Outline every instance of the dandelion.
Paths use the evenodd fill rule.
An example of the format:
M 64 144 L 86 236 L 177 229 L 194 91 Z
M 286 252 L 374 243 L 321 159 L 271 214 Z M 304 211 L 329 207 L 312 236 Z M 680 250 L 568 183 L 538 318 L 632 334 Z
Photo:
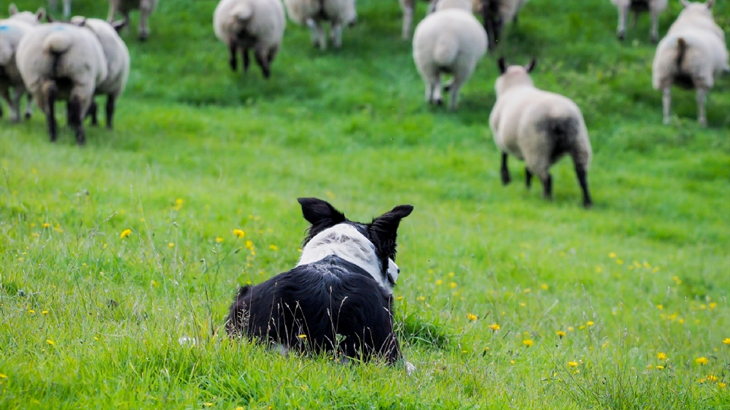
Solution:
M 47 223 L 43 223 L 42 226 L 44 228 L 50 228 L 51 226 L 51 224 L 46 222 Z
M 176 211 L 180 210 L 184 202 L 185 201 L 179 198 L 175 200 L 175 206 L 173 206 L 173 209 Z
M 658 308 L 656 309 L 663 310 L 664 306 L 663 308 L 663 305 L 659 304 L 656 306 Z
M 666 353 L 662 352 L 658 352 L 657 355 L 657 359 L 660 360 L 664 361 L 667 360 L 668 357 L 667 357 Z
M 46 343 L 52 346 L 55 346 L 55 342 L 53 340 L 49 339 L 48 340 L 47 338 Z
M 0 379 L 7 379 L 8 377 L 7 375 L 0 373 Z
M 269 247 L 269 249 L 274 251 L 278 251 L 279 247 L 273 244 L 272 243 Z
M 216 237 L 215 242 L 217 243 L 221 243 L 225 240 L 221 237 Z
M 570 361 L 566 363 L 571 367 L 576 367 L 578 366 L 578 362 L 574 361 Z
M 562 338 L 566 336 L 566 333 L 563 331 L 556 331 L 556 335 L 560 338 Z
M 31 314 L 35 314 L 35 310 L 31 309 L 30 309 L 27 311 Z
M 569 326 L 568 329 L 568 331 L 574 331 L 574 327 L 573 326 Z
M 471 313 L 467 314 L 467 319 L 471 321 L 475 321 L 477 320 L 477 316 Z
M 706 377 L 707 381 L 712 382 L 716 382 L 718 381 L 718 377 L 714 375 L 709 375 Z
M 448 275 L 449 277 L 453 278 L 455 275 L 455 273 L 453 272 L 449 272 Z
M 307 335 L 305 334 L 301 334 L 297 336 L 298 338 L 304 340 L 302 339 L 307 339 Z
M 47 315 L 49 312 L 50 311 L 44 310 L 41 312 L 43 315 Z
M 662 370 L 666 367 L 662 365 L 657 365 L 656 368 L 658 370 Z
M 709 304 L 709 308 L 712 309 L 716 308 L 717 304 L 716 302 L 713 302 Z
M 452 288 L 452 289 L 457 287 L 457 284 L 454 282 L 450 282 L 449 286 Z
M 620 265 L 623 265 L 624 261 L 620 259 L 616 259 L 616 263 Z
M 708 359 L 705 357 L 700 357 L 696 359 L 695 362 L 700 365 L 706 365 L 708 363 Z
M 254 246 L 252 241 L 251 240 L 247 240 L 245 244 L 245 247 L 250 250 L 253 250 Z M 242 236 L 241 237 L 246 234 L 243 234 L 243 231 L 239 231 L 242 232 Z M 235 234 L 235 231 L 234 232 Z
M 593 326 L 594 324 L 594 322 L 593 321 L 589 321 L 585 324 L 588 326 Z
M 545 290 L 549 290 L 547 289 L 549 288 L 547 284 L 543 284 L 539 287 L 541 287 L 541 289 Z
M 616 258 L 616 256 L 617 256 L 615 252 L 610 252 L 609 255 L 610 258 Z
M 206 402 L 205 404 L 204 402 L 204 406 L 208 407 L 212 407 L 213 405 L 214 404 L 210 402 Z
M 426 298 L 423 296 L 418 296 L 416 299 L 419 301 L 425 301 Z
M 730 338 L 726 338 L 723 340 L 723 344 L 728 345 L 730 345 Z
M 529 339 L 526 339 L 522 342 L 525 346 L 529 347 L 533 346 L 534 342 L 533 341 Z
M 122 239 L 126 238 L 130 236 L 132 232 L 131 229 L 126 229 L 122 231 L 120 235 L 120 239 Z
M 438 286 L 442 285 L 443 281 L 440 279 L 439 279 L 434 283 Z
M 171 242 L 169 244 L 168 242 L 168 246 L 169 248 L 173 248 L 175 247 L 175 243 Z
M 239 229 L 235 229 L 234 228 L 233 233 L 237 238 L 242 238 L 245 236 L 245 232 L 243 230 Z M 249 243 L 250 241 L 247 241 L 247 245 Z
M 722 382 L 721 382 L 716 385 L 720 388 L 724 388 L 726 387 L 726 383 Z
M 495 323 L 488 326 L 491 330 L 496 332 L 496 331 L 500 329 L 501 327 L 500 325 Z
M 153 281 L 152 279 L 151 284 L 153 287 L 157 287 L 159 286 L 158 281 L 157 283 L 154 279 Z
M 605 341 L 607 342 L 603 343 L 601 347 L 603 348 L 601 349 L 605 349 L 610 343 L 609 341 Z

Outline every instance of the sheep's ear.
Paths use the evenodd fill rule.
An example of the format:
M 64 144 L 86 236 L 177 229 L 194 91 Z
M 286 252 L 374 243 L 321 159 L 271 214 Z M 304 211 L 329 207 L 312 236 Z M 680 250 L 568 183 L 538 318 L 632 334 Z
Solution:
M 9 13 L 11 16 L 16 14 L 19 12 L 17 6 L 13 3 L 11 3 L 9 7 Z
M 49 23 L 54 23 L 56 21 L 55 18 L 53 18 L 50 14 L 46 14 L 46 21 Z
M 714 5 L 715 1 L 713 0 L 708 0 L 706 4 L 706 7 L 707 5 L 708 9 L 711 9 Z
M 120 21 L 112 22 L 111 25 L 115 30 L 118 33 L 126 26 L 127 22 L 126 20 L 118 20 Z
M 692 5 L 690 4 L 692 3 L 687 0 L 681 0 L 682 5 L 686 8 L 687 7 L 690 5 Z
M 38 20 L 38 21 L 42 21 L 45 16 L 46 16 L 46 12 L 44 8 L 39 8 L 37 12 L 36 11 L 36 16 Z
M 531 73 L 534 69 L 536 67 L 537 61 L 534 57 L 527 66 L 524 66 L 528 73 Z
M 86 18 L 84 17 L 73 18 L 72 24 L 73 24 L 79 27 L 84 27 L 86 22 Z
M 507 67 L 506 60 L 504 57 L 501 57 L 498 61 L 498 66 L 500 70 L 500 73 L 503 74 L 507 71 Z

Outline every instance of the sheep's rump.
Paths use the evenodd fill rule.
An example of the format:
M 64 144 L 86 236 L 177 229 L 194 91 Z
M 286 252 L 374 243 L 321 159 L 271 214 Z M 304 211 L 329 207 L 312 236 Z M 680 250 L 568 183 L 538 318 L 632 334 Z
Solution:
M 555 163 L 565 154 L 571 151 L 575 146 L 576 139 L 580 130 L 580 122 L 573 116 L 562 116 L 558 117 L 547 117 L 534 123 L 535 129 L 538 133 L 543 134 L 547 139 L 550 145 L 549 154 L 550 162 Z

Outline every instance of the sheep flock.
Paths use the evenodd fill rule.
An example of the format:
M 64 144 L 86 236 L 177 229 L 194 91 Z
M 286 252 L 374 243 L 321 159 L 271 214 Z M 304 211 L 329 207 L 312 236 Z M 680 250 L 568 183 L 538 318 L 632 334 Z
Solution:
M 55 101 L 66 101 L 67 123 L 74 129 L 79 146 L 87 140 L 83 122 L 90 116 L 92 125 L 97 125 L 97 96 L 106 96 L 106 126 L 112 128 L 115 107 L 124 90 L 133 62 L 119 31 L 129 24 L 129 12 L 140 10 L 139 39 L 152 41 L 149 25 L 158 0 L 109 0 L 109 13 L 105 20 L 71 15 L 71 0 L 63 0 L 63 21 L 51 18 L 42 7 L 36 12 L 20 11 L 11 3 L 8 17 L 0 20 L 0 96 L 6 105 L 10 122 L 21 122 L 21 99 L 28 95 L 25 117 L 30 119 L 33 103 L 45 116 L 50 140 L 55 141 L 58 134 L 55 111 Z M 579 108 L 570 97 L 537 88 L 530 75 L 536 65 L 535 61 L 525 66 L 509 65 L 503 57 L 499 62 L 500 76 L 494 80 L 497 98 L 488 122 L 496 144 L 502 156 L 501 181 L 506 185 L 511 180 L 507 167 L 508 155 L 524 161 L 528 189 L 533 174 L 540 178 L 546 199 L 552 196 L 552 181 L 548 168 L 566 154 L 572 157 L 583 196 L 583 206 L 590 207 L 593 203 L 588 189 L 587 174 L 592 155 L 587 126 Z M 427 103 L 443 105 L 442 90 L 448 92 L 448 110 L 457 110 L 458 95 L 488 52 L 496 58 L 509 40 L 501 33 L 505 24 L 510 23 L 519 31 L 518 14 L 531 12 L 528 0 L 430 0 L 428 15 L 416 25 L 412 41 L 414 66 L 425 82 Z M 715 0 L 700 2 L 681 1 L 683 9 L 660 42 L 658 18 L 668 10 L 669 0 L 600 0 L 614 5 L 618 13 L 617 37 L 624 40 L 632 13 L 634 25 L 641 14 L 648 13 L 652 19 L 650 40 L 658 43 L 652 67 L 653 87 L 662 93 L 664 123 L 670 124 L 671 90 L 674 86 L 697 90 L 698 123 L 707 127 L 706 101 L 708 94 L 722 74 L 730 73 L 725 35 L 712 16 Z M 328 42 L 336 49 L 343 47 L 343 30 L 357 22 L 356 0 L 222 0 L 211 14 L 214 34 L 224 44 L 230 69 L 237 70 L 240 53 L 245 74 L 250 66 L 251 51 L 265 79 L 272 78 L 272 63 L 279 52 L 287 52 L 283 42 L 287 19 L 310 30 L 314 47 L 325 53 Z M 410 40 L 416 0 L 400 0 L 403 11 L 402 39 Z M 49 9 L 53 12 L 58 8 L 57 0 L 50 0 Z M 118 13 L 124 19 L 113 21 Z M 0 117 L 6 114 L 0 104 Z M 444 84 L 441 77 L 452 77 Z M 393 37 L 381 41 L 396 41 Z

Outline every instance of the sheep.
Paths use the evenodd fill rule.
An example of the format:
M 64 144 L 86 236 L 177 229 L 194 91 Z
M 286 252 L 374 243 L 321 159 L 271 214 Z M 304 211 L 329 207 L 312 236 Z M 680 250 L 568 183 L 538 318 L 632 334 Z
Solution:
M 65 19 L 69 19 L 69 18 L 71 14 L 71 0 L 63 0 L 63 15 Z M 51 10 L 55 12 L 57 9 L 57 0 L 49 0 L 49 2 Z
M 0 20 L 0 95 L 8 104 L 10 122 L 18 122 L 20 118 L 20 100 L 27 92 L 16 63 L 16 51 L 22 37 L 33 29 L 33 27 L 39 24 L 45 14 L 45 10 L 41 8 L 37 13 L 25 12 L 19 12 L 15 4 L 11 4 L 9 8 L 10 18 Z M 30 118 L 32 113 L 32 101 L 28 93 L 28 102 L 25 114 L 25 118 Z M 0 104 L 0 118 L 4 114 Z M 11 97 L 11 87 L 13 92 Z
M 629 12 L 634 12 L 634 20 L 633 25 L 635 26 L 640 13 L 650 12 L 652 24 L 651 27 L 651 40 L 654 44 L 659 40 L 658 25 L 659 16 L 667 9 L 668 4 L 668 0 L 610 0 L 617 8 L 619 12 L 619 16 L 617 32 L 617 36 L 620 41 L 624 41 Z
M 472 74 L 478 62 L 486 53 L 488 40 L 485 32 L 478 21 L 471 13 L 471 4 L 467 1 L 450 1 L 451 8 L 445 8 L 429 15 L 419 23 L 415 30 L 413 42 L 413 55 L 416 66 L 426 85 L 426 102 L 442 105 L 441 88 L 441 73 L 448 73 L 453 75 L 453 79 L 445 85 L 445 90 L 450 91 L 449 109 L 456 109 L 459 90 Z
M 270 76 L 270 66 L 276 55 L 282 40 L 286 23 L 286 19 L 283 7 L 280 0 L 221 0 L 215 10 L 213 23 L 216 36 L 228 46 L 230 54 L 229 62 L 232 70 L 237 71 L 237 53 L 240 49 L 243 60 L 243 72 L 247 72 L 250 63 L 249 50 L 253 48 L 255 59 L 267 80 Z
M 535 59 L 527 66 L 507 66 L 502 57 L 498 62 L 501 74 L 496 83 L 497 101 L 489 117 L 490 127 L 496 144 L 502 153 L 501 176 L 503 185 L 509 184 L 511 180 L 507 164 L 508 154 L 525 161 L 526 185 L 530 189 L 532 176 L 536 174 L 542 182 L 544 198 L 552 199 L 552 179 L 548 168 L 566 154 L 570 154 L 573 160 L 577 177 L 583 193 L 583 205 L 587 208 L 593 206 L 587 183 L 587 172 L 592 156 L 592 152 L 587 130 L 581 111 L 573 101 L 561 95 L 540 90 L 536 88 L 529 74 L 536 65 Z
M 495 49 L 500 39 L 503 26 L 505 22 L 513 22 L 517 23 L 519 12 L 529 0 L 479 0 L 478 11 L 482 14 L 485 29 L 489 39 L 489 50 Z
M 706 4 L 683 1 L 684 8 L 665 36 L 658 45 L 652 68 L 654 89 L 663 91 L 663 104 L 664 124 L 670 124 L 671 86 L 675 84 L 686 89 L 697 89 L 698 119 L 701 126 L 707 126 L 705 107 L 707 93 L 714 86 L 714 77 L 723 72 L 729 72 L 728 53 L 723 30 L 714 21 L 711 10 L 715 0 L 708 0 Z
M 141 41 L 146 41 L 149 36 L 148 20 L 150 16 L 154 11 L 159 0 L 109 0 L 110 5 L 107 20 L 111 24 L 114 20 L 115 13 L 118 12 L 122 14 L 127 25 L 129 24 L 129 13 L 134 10 L 140 9 L 140 19 L 138 29 L 138 36 Z
M 342 42 L 341 38 L 343 25 L 347 25 L 351 26 L 355 24 L 357 19 L 357 14 L 355 4 L 355 0 L 284 0 L 287 12 L 291 20 L 298 24 L 306 24 L 310 29 L 312 33 L 312 39 L 315 47 L 325 50 L 327 46 L 325 33 L 321 22 L 328 21 L 331 26 L 330 35 L 334 48 L 340 48 Z
M 107 65 L 107 76 L 95 89 L 95 95 L 107 95 L 106 112 L 106 125 L 108 129 L 113 129 L 113 119 L 116 99 L 120 96 L 126 85 L 130 70 L 130 55 L 126 45 L 117 33 L 127 24 L 123 20 L 111 24 L 101 19 L 87 18 L 77 16 L 71 19 L 71 23 L 91 30 L 100 41 Z M 92 118 L 92 125 L 97 125 L 97 106 L 93 100 L 90 106 L 90 114 Z
M 55 117 L 54 104 L 57 99 L 68 101 L 69 124 L 75 128 L 77 145 L 85 145 L 85 132 L 83 126 L 83 118 L 91 103 L 96 89 L 107 77 L 108 71 L 103 49 L 97 37 L 88 29 L 65 23 L 49 23 L 37 27 L 23 37 L 18 47 L 16 58 L 20 73 L 27 87 L 33 96 L 36 104 L 44 111 L 51 142 L 55 142 L 57 138 L 57 126 Z

